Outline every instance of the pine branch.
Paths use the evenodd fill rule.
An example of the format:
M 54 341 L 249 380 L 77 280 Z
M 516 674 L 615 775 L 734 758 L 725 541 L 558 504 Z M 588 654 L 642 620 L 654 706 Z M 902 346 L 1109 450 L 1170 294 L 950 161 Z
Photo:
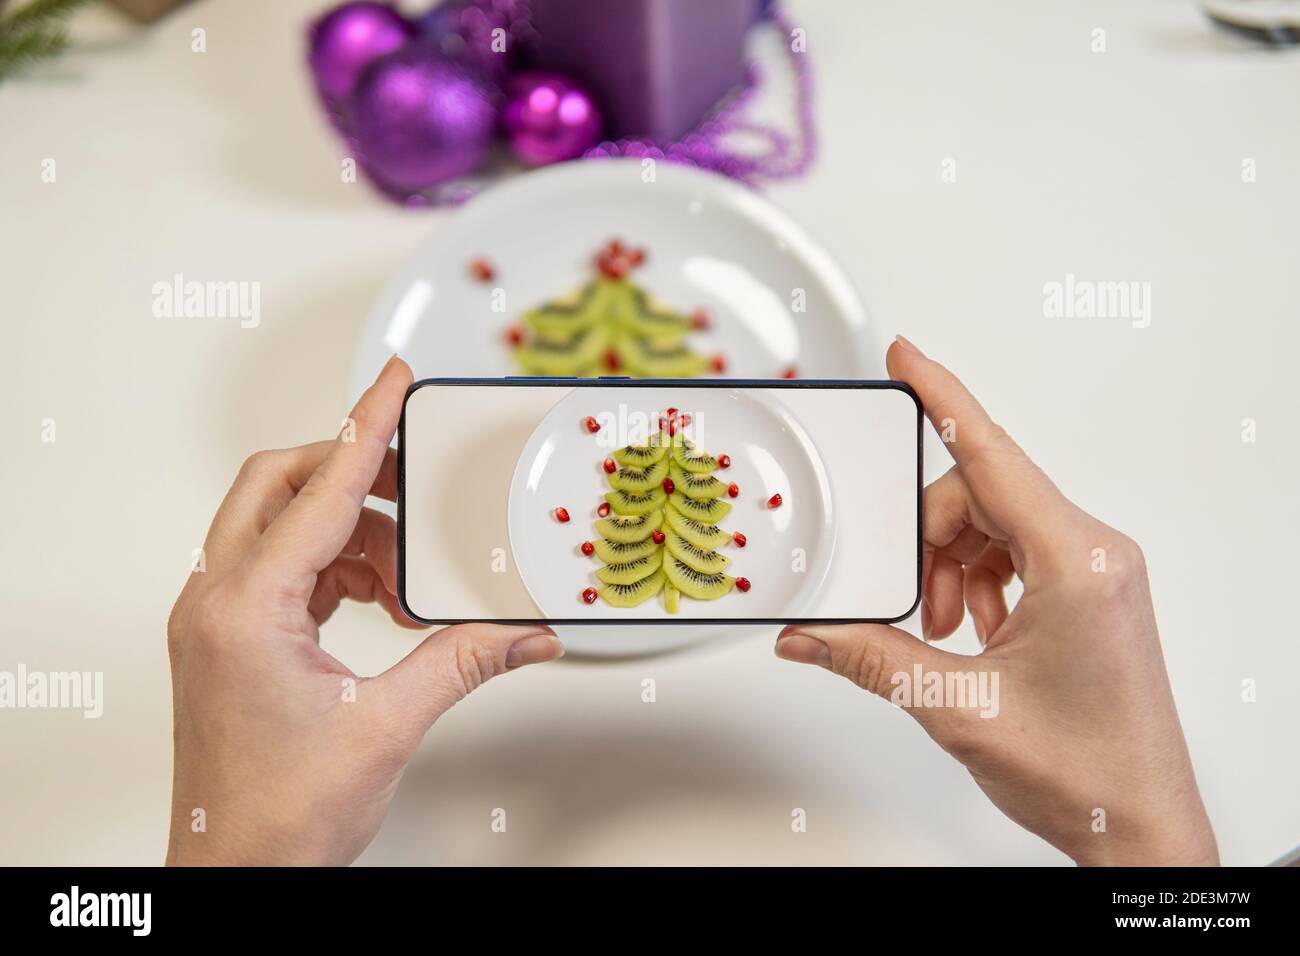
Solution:
M 7 32 L 12 29 L 18 29 L 36 24 L 48 24 L 52 21 L 65 19 L 78 9 L 86 4 L 89 0 L 31 0 L 0 21 L 0 30 Z
M 0 20 L 0 78 L 55 54 L 67 46 L 67 32 L 63 21 L 75 11 L 86 4 L 89 0 L 32 0 Z M 3 11 L 5 0 L 0 0 L 0 12 Z

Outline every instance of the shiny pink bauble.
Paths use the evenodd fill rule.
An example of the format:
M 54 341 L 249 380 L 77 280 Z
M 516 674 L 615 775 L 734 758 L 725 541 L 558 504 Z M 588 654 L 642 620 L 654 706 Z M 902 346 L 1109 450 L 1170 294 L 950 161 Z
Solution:
M 600 141 L 603 123 L 598 109 L 588 91 L 566 78 L 552 73 L 528 72 L 511 77 L 506 87 L 506 100 L 501 119 L 503 130 L 512 152 L 525 165 L 535 167 L 577 158 Z

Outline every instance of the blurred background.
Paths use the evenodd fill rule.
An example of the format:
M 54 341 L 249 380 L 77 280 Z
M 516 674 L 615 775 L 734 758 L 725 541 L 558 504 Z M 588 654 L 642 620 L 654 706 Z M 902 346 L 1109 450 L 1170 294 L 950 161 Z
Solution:
M 12 1 L 0 10 L 0 286 L 5 434 L 0 669 L 103 672 L 104 712 L 0 709 L 0 862 L 8 864 L 159 864 L 165 849 L 172 752 L 165 620 L 217 504 L 247 454 L 332 435 L 400 316 L 408 316 L 416 375 L 438 373 L 441 349 L 464 349 L 465 371 L 518 372 L 534 339 L 519 310 L 601 272 L 628 270 L 687 319 L 704 312 L 684 346 L 698 374 L 880 375 L 879 345 L 901 332 L 953 369 L 1071 498 L 1144 546 L 1174 691 L 1225 864 L 1267 864 L 1300 843 L 1294 734 L 1300 725 L 1300 653 L 1288 597 L 1300 506 L 1289 492 L 1300 456 L 1288 426 L 1300 399 L 1295 273 L 1300 211 L 1297 4 L 1010 0 L 1006 2 L 569 0 L 356 9 L 313 0 L 66 3 Z M 1002 817 L 906 715 L 826 674 L 775 660 L 772 630 L 712 636 L 671 654 L 576 658 L 490 683 L 439 721 L 409 768 L 385 826 L 361 863 L 546 864 L 612 863 L 1067 864 L 1066 858 Z M 689 201 L 680 227 L 657 234 L 644 267 L 603 250 L 609 231 L 580 236 L 532 210 L 532 186 L 576 156 L 578 164 L 688 162 L 724 183 L 705 208 L 741 208 L 736 257 L 758 238 L 811 264 L 826 294 L 791 343 L 759 349 L 726 289 L 695 295 L 677 265 L 690 254 Z M 342 608 L 322 634 L 324 646 L 359 673 L 377 673 L 417 641 L 365 606 Z M 1145 305 L 1110 317 L 1054 314 L 1049 290 L 1074 283 L 1134 283 Z M 175 278 L 237 284 L 250 311 L 188 317 L 167 290 Z M 531 250 L 556 276 L 503 313 L 487 307 L 497 270 L 524 269 Z M 469 232 L 493 190 L 520 190 L 517 224 Z M 419 277 L 436 277 L 443 299 L 403 313 Z M 402 110 L 407 93 L 444 104 L 423 126 Z M 939 441 L 926 446 L 930 479 L 947 469 Z M 968 622 L 949 644 L 969 654 L 979 647 Z M 645 362 L 611 345 L 598 362 Z M 490 829 L 496 807 L 510 815 L 506 834 Z M 806 811 L 807 832 L 791 832 L 793 810 Z M 844 334 L 853 348 L 817 346 Z

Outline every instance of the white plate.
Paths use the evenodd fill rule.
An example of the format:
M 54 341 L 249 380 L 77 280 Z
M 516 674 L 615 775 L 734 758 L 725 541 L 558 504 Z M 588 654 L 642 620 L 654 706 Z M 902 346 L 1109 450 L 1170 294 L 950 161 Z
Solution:
M 664 163 L 658 164 L 653 182 L 645 182 L 639 160 L 562 163 L 496 184 L 444 219 L 384 288 L 363 331 L 353 369 L 352 394 L 359 397 L 391 354 L 399 351 L 418 376 L 501 376 L 517 373 L 502 332 L 524 309 L 573 288 L 589 276 L 592 253 L 612 236 L 648 249 L 648 260 L 635 274 L 636 281 L 667 303 L 684 310 L 705 306 L 714 320 L 710 332 L 691 337 L 698 350 L 727 356 L 727 375 L 767 378 L 791 366 L 806 378 L 883 378 L 882 343 L 854 287 L 838 263 L 793 219 L 757 193 L 715 174 Z M 658 647 L 673 647 L 756 630 L 708 626 L 640 627 L 561 628 L 569 650 L 602 655 L 623 653 L 651 631 Z M 498 270 L 492 286 L 473 281 L 468 263 L 481 256 Z M 495 287 L 504 292 L 505 313 L 493 310 Z
M 736 590 L 713 602 L 682 597 L 677 615 L 668 614 L 661 596 L 630 609 L 614 609 L 602 602 L 587 606 L 579 597 L 586 587 L 600 587 L 594 573 L 601 563 L 580 553 L 581 542 L 599 538 L 593 526 L 597 509 L 609 487 L 600 463 L 624 442 L 639 440 L 643 435 L 615 437 L 612 427 L 592 436 L 580 426 L 586 416 L 608 408 L 607 392 L 578 388 L 552 408 L 524 446 L 511 481 L 508 509 L 508 529 L 515 565 L 541 616 L 617 623 L 620 618 L 674 621 L 693 618 L 797 618 L 811 607 L 829 570 L 835 539 L 831 485 L 814 443 L 788 409 L 770 394 L 730 388 L 635 388 L 625 392 L 629 408 L 651 415 L 672 406 L 693 415 L 699 447 L 714 454 L 729 453 L 732 467 L 714 473 L 720 480 L 737 483 L 742 492 L 719 526 L 746 534 L 747 547 L 725 546 L 721 551 L 733 560 L 726 573 L 749 578 L 753 588 L 746 593 Z M 633 629 L 613 642 L 606 627 L 586 627 L 606 649 L 615 642 L 619 653 L 642 653 L 682 640 L 676 628 L 651 627 Z M 553 517 L 555 507 L 566 506 L 572 520 L 560 524 Z M 784 499 L 780 508 L 767 507 L 769 496 L 779 492 Z M 803 552 L 796 571 L 796 548 Z

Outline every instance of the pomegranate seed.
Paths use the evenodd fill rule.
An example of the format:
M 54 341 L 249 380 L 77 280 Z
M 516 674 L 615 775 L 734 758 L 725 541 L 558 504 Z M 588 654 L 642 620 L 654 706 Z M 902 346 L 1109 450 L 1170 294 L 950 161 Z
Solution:
M 678 423 L 677 419 L 669 419 L 667 428 L 669 435 L 672 436 L 676 434 Z
M 472 261 L 470 265 L 470 275 L 477 281 L 486 283 L 491 281 L 495 276 L 495 271 L 492 265 L 485 259 L 479 258 Z
M 643 264 L 647 255 L 646 251 L 643 246 L 632 250 L 627 253 L 629 260 L 632 266 L 639 266 Z
M 589 433 L 594 433 L 598 433 L 601 427 L 598 421 L 593 416 L 587 416 L 584 421 L 584 425 Z
M 781 371 L 780 377 L 784 379 L 795 379 L 797 376 L 795 367 L 789 367 L 782 372 Z
M 664 478 L 662 484 L 663 489 L 667 495 L 675 492 L 675 484 L 672 478 Z
M 612 348 L 606 351 L 604 358 L 604 363 L 607 369 L 611 371 L 615 371 L 619 369 L 621 362 L 617 351 Z
M 632 266 L 627 256 L 620 253 L 611 255 L 603 254 L 597 259 L 597 267 L 604 276 L 613 280 L 623 280 Z
M 772 495 L 768 500 L 768 507 L 774 509 L 780 507 L 783 502 L 783 497 L 778 493 Z
M 667 408 L 666 414 L 669 419 L 673 419 L 677 418 L 678 414 L 678 409 L 674 407 Z
M 566 508 L 560 507 L 555 509 L 554 513 L 556 520 L 562 523 L 568 523 L 570 520 L 570 516 Z
M 746 546 L 747 542 L 747 538 L 744 533 L 740 532 L 733 533 L 733 540 L 737 546 L 742 548 Z
M 581 545 L 581 551 L 583 555 L 588 556 L 592 555 L 594 552 L 594 546 L 592 542 L 588 541 L 584 541 Z
M 606 458 L 603 462 L 602 467 L 607 474 L 613 474 L 617 469 L 617 465 L 612 458 Z
M 667 429 L 668 421 L 667 417 L 661 416 L 658 421 L 659 429 L 662 431 Z
M 652 533 L 652 540 L 657 544 L 663 544 L 665 540 L 666 536 L 661 530 L 654 530 Z
M 619 238 L 612 238 L 606 244 L 604 251 L 611 255 L 618 255 L 624 252 L 623 244 Z
M 680 418 L 680 423 L 683 428 L 687 427 L 691 424 L 692 420 L 692 416 L 689 414 L 682 414 Z
M 505 337 L 508 344 L 513 347 L 521 345 L 524 339 L 524 334 L 522 329 L 516 326 L 512 326 L 506 330 Z
M 733 498 L 738 497 L 740 490 L 738 484 L 734 482 L 728 485 L 727 491 L 728 495 Z
M 690 322 L 693 329 L 702 331 L 709 329 L 711 323 L 709 314 L 705 309 L 701 308 L 694 311 L 690 317 Z
M 711 367 L 714 372 L 720 374 L 726 371 L 726 362 L 724 357 L 720 355 L 714 356 L 711 362 Z
M 602 518 L 606 517 L 610 514 L 611 506 L 608 502 L 604 502 L 598 507 L 597 512 L 598 516 Z
M 719 467 L 724 469 L 729 468 L 731 464 L 730 455 L 724 454 L 717 457 Z
M 596 589 L 589 587 L 582 592 L 582 600 L 589 605 L 594 604 L 598 596 Z
M 736 588 L 742 592 L 748 592 L 751 587 L 751 582 L 746 577 L 738 577 L 735 582 Z

